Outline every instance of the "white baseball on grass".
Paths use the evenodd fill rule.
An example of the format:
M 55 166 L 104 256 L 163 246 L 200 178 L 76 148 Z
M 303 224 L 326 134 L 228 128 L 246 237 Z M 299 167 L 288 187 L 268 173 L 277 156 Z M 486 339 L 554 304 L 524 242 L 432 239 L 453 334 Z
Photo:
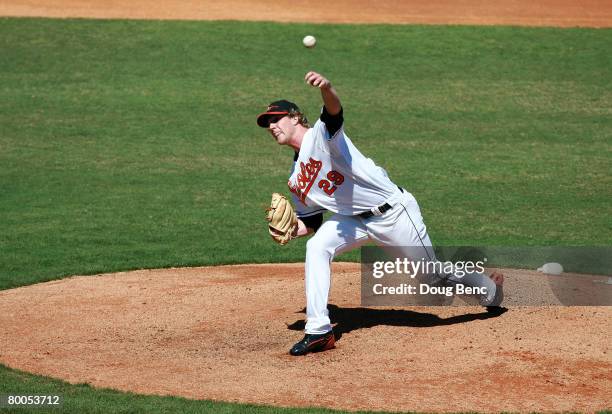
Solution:
M 560 275 L 564 270 L 561 264 L 557 263 L 546 263 L 541 267 L 537 269 L 537 270 L 546 274 L 555 275 Z
M 316 44 L 316 39 L 315 37 L 311 35 L 308 35 L 303 38 L 303 45 L 308 48 L 313 48 Z

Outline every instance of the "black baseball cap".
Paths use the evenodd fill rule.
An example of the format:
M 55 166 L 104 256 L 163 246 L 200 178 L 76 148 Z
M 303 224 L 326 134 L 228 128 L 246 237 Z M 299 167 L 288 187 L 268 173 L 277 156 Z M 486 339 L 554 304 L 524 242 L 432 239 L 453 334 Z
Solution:
M 258 115 L 257 119 L 257 123 L 260 127 L 264 128 L 268 128 L 270 123 L 270 119 L 275 116 L 282 115 L 288 115 L 292 113 L 301 113 L 300 109 L 296 104 L 286 100 L 273 101 L 275 102 L 270 103 L 265 112 Z

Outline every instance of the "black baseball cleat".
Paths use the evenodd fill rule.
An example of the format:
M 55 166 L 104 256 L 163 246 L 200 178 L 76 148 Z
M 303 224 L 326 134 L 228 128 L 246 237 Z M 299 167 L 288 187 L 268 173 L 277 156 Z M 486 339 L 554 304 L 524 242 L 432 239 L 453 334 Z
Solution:
M 302 340 L 297 343 L 290 349 L 289 353 L 294 356 L 305 355 L 310 352 L 318 352 L 331 349 L 335 347 L 335 337 L 333 331 L 322 334 L 306 334 Z

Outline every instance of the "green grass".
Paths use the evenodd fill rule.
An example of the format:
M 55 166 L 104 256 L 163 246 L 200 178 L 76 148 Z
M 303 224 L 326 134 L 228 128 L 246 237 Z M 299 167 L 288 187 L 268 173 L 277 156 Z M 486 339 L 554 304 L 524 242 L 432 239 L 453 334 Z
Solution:
M 9 392 L 13 395 L 56 395 L 62 397 L 62 404 L 57 407 L 5 408 L 0 408 L 0 413 L 41 413 L 45 412 L 54 413 L 66 412 L 79 413 L 99 413 L 103 414 L 114 413 L 203 413 L 228 414 L 232 413 L 255 414 L 326 414 L 343 413 L 337 410 L 310 408 L 284 408 L 246 404 L 236 404 L 197 400 L 166 396 L 147 396 L 120 392 L 108 389 L 95 389 L 86 384 L 80 384 L 72 385 L 62 381 L 39 377 L 7 368 L 0 364 L 0 396 Z M 358 413 L 376 413 L 371 411 L 363 412 Z
M 337 87 L 345 106 L 347 132 L 360 149 L 387 169 L 393 180 L 417 196 L 434 243 L 452 245 L 612 245 L 612 76 L 612 30 L 490 27 L 303 25 L 270 23 L 0 19 L 0 290 L 71 275 L 144 268 L 250 262 L 303 261 L 304 239 L 279 249 L 267 235 L 263 212 L 272 191 L 284 191 L 292 156 L 255 125 L 255 117 L 272 100 L 283 97 L 297 101 L 312 119 L 320 108 L 320 95 L 301 81 L 311 67 L 327 75 Z M 27 377 L 2 368 L 0 386 L 61 387 L 82 397 L 79 410 L 119 411 L 124 397 L 143 410 L 154 404 L 162 413 L 178 404 L 185 410 L 242 410 L 234 406 L 129 396 Z M 310 51 L 299 45 L 305 32 L 318 36 L 318 47 Z M 355 261 L 356 252 L 342 258 Z

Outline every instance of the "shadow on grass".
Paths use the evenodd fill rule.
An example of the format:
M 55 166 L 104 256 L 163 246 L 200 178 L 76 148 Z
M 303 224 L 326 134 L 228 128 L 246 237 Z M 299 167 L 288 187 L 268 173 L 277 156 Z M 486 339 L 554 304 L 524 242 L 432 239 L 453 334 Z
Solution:
M 404 327 L 430 327 L 450 325 L 469 322 L 476 320 L 483 320 L 500 316 L 509 310 L 503 307 L 496 307 L 486 308 L 485 312 L 475 313 L 471 313 L 444 318 L 438 316 L 430 313 L 412 311 L 408 310 L 360 308 L 344 308 L 331 304 L 328 306 L 331 323 L 335 324 L 334 331 L 337 341 L 341 338 L 343 334 L 351 332 L 358 329 L 369 328 L 380 325 Z M 305 329 L 305 319 L 300 319 L 289 325 L 287 329 L 299 331 Z M 300 311 L 300 313 L 305 313 L 305 308 Z

